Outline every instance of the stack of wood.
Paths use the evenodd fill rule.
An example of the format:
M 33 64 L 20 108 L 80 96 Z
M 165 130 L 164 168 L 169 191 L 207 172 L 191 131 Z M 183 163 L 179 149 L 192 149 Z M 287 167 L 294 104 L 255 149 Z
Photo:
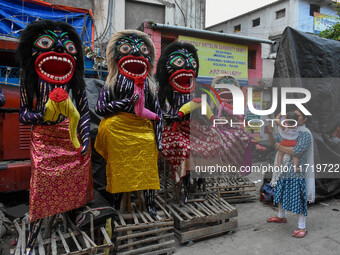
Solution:
M 56 227 L 50 228 L 56 217 L 52 217 L 47 224 L 43 225 L 41 230 L 38 234 L 36 243 L 31 254 L 37 254 L 41 255 L 50 254 L 54 255 L 59 254 L 70 254 L 74 255 L 87 254 L 97 254 L 103 255 L 113 249 L 113 244 L 110 239 L 108 234 L 104 227 L 101 227 L 97 229 L 96 233 L 87 233 L 67 224 L 68 220 L 66 217 L 62 217 L 62 224 Z M 26 254 L 26 244 L 28 224 L 23 220 L 15 219 L 14 224 L 18 233 L 17 243 L 14 254 L 17 255 L 22 254 Z
M 235 203 L 248 202 L 255 201 L 256 197 L 254 192 L 256 191 L 255 184 L 246 177 L 242 176 L 240 177 L 228 177 L 212 178 L 206 179 L 206 188 L 209 193 L 213 193 L 230 203 Z
M 140 203 L 127 203 L 128 211 L 122 210 L 117 212 L 118 216 L 114 223 L 114 234 L 115 250 L 117 255 L 151 254 L 172 254 L 175 250 L 174 224 L 174 220 L 157 198 L 155 200 L 157 208 L 157 217 L 152 217 L 147 211 L 140 208 Z M 128 196 L 127 200 L 132 200 Z
M 183 203 L 182 201 L 178 204 L 166 204 L 164 200 L 163 202 L 168 210 L 174 218 L 175 224 L 175 233 L 179 240 L 182 244 L 200 239 L 209 237 L 228 232 L 237 228 L 237 219 L 238 211 L 223 199 L 214 194 L 212 194 L 202 201 Z

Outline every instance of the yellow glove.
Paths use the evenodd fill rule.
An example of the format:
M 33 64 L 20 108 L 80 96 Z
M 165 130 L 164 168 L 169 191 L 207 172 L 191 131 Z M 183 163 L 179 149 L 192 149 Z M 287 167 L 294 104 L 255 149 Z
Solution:
M 178 114 L 180 117 L 181 118 L 193 111 L 201 107 L 201 98 L 197 98 L 185 104 L 179 109 Z M 206 116 L 213 124 L 214 116 L 212 112 L 211 109 L 207 103 L 207 112 Z M 178 122 L 175 122 L 173 126 L 173 129 L 174 131 L 177 127 L 178 126 Z

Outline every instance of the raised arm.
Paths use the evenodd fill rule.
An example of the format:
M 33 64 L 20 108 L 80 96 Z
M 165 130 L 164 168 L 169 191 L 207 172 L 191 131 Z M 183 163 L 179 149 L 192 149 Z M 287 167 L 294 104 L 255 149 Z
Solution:
M 154 120 L 155 132 L 155 133 L 157 144 L 158 150 L 161 151 L 163 150 L 162 143 L 162 113 L 161 108 L 159 104 L 158 99 L 159 98 L 155 97 L 154 102 L 154 111 L 157 115 L 159 117 L 159 121 L 155 122 Z
M 113 97 L 112 92 L 104 86 L 99 96 L 95 110 L 95 112 L 99 115 L 103 117 L 111 115 L 120 111 L 127 111 L 129 107 L 130 108 L 134 105 L 132 103 L 138 99 L 138 95 L 137 94 L 133 94 L 132 98 L 127 98 L 119 100 L 114 100 Z
M 38 112 L 34 112 L 32 109 L 33 102 L 29 102 L 28 99 L 27 93 L 25 88 L 21 86 L 20 89 L 20 100 L 19 117 L 19 121 L 23 124 L 27 125 L 32 124 L 39 124 L 43 122 L 44 120 L 44 111 Z
M 282 125 L 281 120 L 281 113 L 280 113 L 276 116 L 275 121 L 275 123 L 280 127 L 282 127 L 280 128 L 284 131 L 286 128 L 286 127 Z

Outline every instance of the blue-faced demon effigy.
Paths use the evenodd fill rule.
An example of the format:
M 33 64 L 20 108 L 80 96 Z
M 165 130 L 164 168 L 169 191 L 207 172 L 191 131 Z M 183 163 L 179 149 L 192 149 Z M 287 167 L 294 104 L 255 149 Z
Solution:
M 107 191 L 115 194 L 132 191 L 145 190 L 146 205 L 150 212 L 153 201 L 153 191 L 160 188 L 157 163 L 158 155 L 158 150 L 162 150 L 161 134 L 162 130 L 162 115 L 156 95 L 156 86 L 150 75 L 153 71 L 155 58 L 155 47 L 147 34 L 134 30 L 126 30 L 117 33 L 112 37 L 108 45 L 106 54 L 108 63 L 109 74 L 105 85 L 102 90 L 97 103 L 96 110 L 97 114 L 104 117 L 100 124 L 94 148 L 106 159 Z
M 29 214 L 30 222 L 36 222 L 46 217 L 78 208 L 91 201 L 93 197 L 93 189 L 89 145 L 89 112 L 85 89 L 84 74 L 84 63 L 81 40 L 75 29 L 67 23 L 44 20 L 31 23 L 23 30 L 17 52 L 21 69 L 20 90 L 20 112 L 19 116 L 20 122 L 26 125 L 32 125 L 30 150 L 31 156 L 32 170 L 30 186 L 30 195 Z M 68 93 L 72 91 L 73 103 Z
M 190 161 L 190 155 L 197 158 L 208 159 L 216 158 L 219 160 L 227 160 L 231 164 L 238 164 L 243 161 L 242 157 L 249 140 L 249 136 L 244 136 L 236 145 L 234 137 L 239 136 L 238 131 L 215 128 L 198 118 L 190 119 L 189 115 L 200 109 L 201 105 L 195 82 L 199 69 L 199 61 L 196 48 L 192 45 L 187 43 L 174 42 L 164 49 L 157 64 L 157 69 L 156 76 L 159 83 L 159 96 L 160 104 L 164 112 L 163 117 L 167 122 L 163 129 L 163 154 L 171 166 L 174 180 L 178 183 L 183 176 L 185 196 L 185 202 L 187 199 L 189 181 L 187 172 L 191 170 Z M 207 119 L 213 122 L 214 116 L 207 108 Z

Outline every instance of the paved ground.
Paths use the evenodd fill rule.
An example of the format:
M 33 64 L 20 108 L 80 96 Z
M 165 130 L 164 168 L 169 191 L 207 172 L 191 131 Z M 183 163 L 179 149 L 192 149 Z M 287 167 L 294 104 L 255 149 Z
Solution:
M 190 246 L 189 245 L 183 246 L 178 245 L 175 255 L 184 255 L 193 254 L 197 255 L 216 254 L 236 254 L 240 255 L 245 254 L 250 254 L 254 255 L 259 254 L 323 254 L 327 255 L 336 254 L 340 254 L 340 199 L 332 199 L 309 206 L 308 210 L 307 225 L 308 235 L 302 239 L 296 239 L 291 236 L 293 232 L 297 227 L 297 216 L 288 212 L 287 219 L 287 224 L 267 223 L 265 219 L 276 214 L 277 209 L 263 204 L 258 200 L 252 203 L 246 203 L 234 205 L 238 210 L 238 228 L 234 233 L 196 242 Z M 249 179 L 254 180 L 262 179 L 261 174 L 249 174 Z M 263 182 L 256 184 L 258 191 Z

